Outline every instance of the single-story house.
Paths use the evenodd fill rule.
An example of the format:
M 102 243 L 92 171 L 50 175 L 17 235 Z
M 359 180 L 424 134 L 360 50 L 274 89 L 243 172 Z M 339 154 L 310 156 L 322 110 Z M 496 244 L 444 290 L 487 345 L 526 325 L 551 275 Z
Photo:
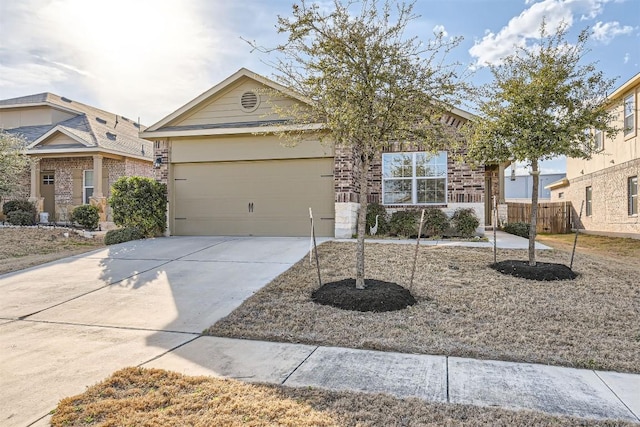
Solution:
M 310 137 L 292 148 L 277 135 L 283 120 L 273 111 L 273 104 L 306 103 L 304 99 L 276 82 L 243 68 L 139 134 L 154 143 L 154 157 L 159 166 L 157 179 L 168 184 L 168 232 L 173 235 L 209 235 L 308 236 L 310 232 L 309 207 L 313 210 L 316 234 L 320 236 L 351 237 L 355 231 L 359 204 L 353 158 L 349 149 L 321 143 L 319 138 Z M 370 191 L 367 200 L 384 204 L 390 210 L 434 206 L 450 211 L 460 207 L 473 207 L 481 222 L 479 233 L 490 219 L 492 194 L 503 194 L 500 178 L 504 173 L 504 165 L 492 167 L 479 166 L 474 168 L 467 164 L 458 162 L 448 152 L 426 153 L 417 141 L 412 148 L 393 146 L 382 152 L 370 171 Z M 460 126 L 470 118 L 470 114 L 456 108 L 445 120 L 452 126 Z M 321 132 L 322 125 L 309 126 L 310 130 Z
M 110 217 L 107 202 L 112 184 L 122 176 L 139 176 L 154 177 L 152 143 L 138 136 L 144 128 L 134 121 L 51 93 L 42 93 L 18 98 L 0 100 L 0 129 L 13 134 L 20 135 L 26 140 L 27 155 L 31 158 L 31 170 L 25 173 L 23 188 L 27 189 L 29 199 L 36 204 L 38 212 L 45 212 L 50 222 L 67 221 L 73 208 L 83 204 L 94 204 L 100 208 L 101 221 L 109 221 Z

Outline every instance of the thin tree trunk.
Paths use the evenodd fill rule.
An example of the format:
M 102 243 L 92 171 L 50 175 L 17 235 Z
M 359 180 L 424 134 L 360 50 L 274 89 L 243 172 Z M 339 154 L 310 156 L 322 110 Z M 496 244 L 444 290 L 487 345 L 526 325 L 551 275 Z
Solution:
M 538 160 L 534 159 L 531 163 L 532 171 L 531 169 L 532 181 L 532 200 L 530 224 L 528 249 L 529 253 L 529 266 L 536 266 L 535 249 L 535 243 L 537 224 L 538 200 L 539 177 Z
M 368 181 L 367 177 L 369 164 L 366 154 L 360 159 L 359 196 L 360 205 L 358 214 L 357 231 L 356 269 L 356 289 L 365 289 L 365 247 L 366 225 L 366 215 L 368 202 L 367 198 L 368 190 Z

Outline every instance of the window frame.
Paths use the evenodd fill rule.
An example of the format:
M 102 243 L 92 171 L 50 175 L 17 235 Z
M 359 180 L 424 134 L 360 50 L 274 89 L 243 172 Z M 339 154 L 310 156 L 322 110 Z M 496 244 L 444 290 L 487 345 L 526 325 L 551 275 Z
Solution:
M 635 93 L 632 92 L 623 97 L 623 134 L 625 138 L 635 136 L 636 130 L 636 113 L 635 115 L 636 104 Z M 628 118 L 630 118 L 630 124 L 628 127 L 627 124 Z M 630 109 L 627 108 L 628 100 L 631 107 Z M 626 113 L 630 110 L 629 114 Z
M 638 216 L 638 176 L 637 175 L 629 177 L 628 176 L 627 185 L 628 214 L 629 216 L 636 217 Z
M 601 130 L 597 129 L 595 130 L 594 131 L 594 151 L 596 152 L 600 152 L 604 150 L 604 134 Z
M 93 195 L 95 182 L 93 182 L 95 177 L 93 169 L 83 170 L 82 183 L 82 200 L 84 205 L 90 204 L 90 197 Z M 87 185 L 87 173 L 91 171 L 91 185 Z M 87 190 L 92 190 L 88 196 L 87 194 Z
M 42 176 L 42 180 L 41 184 L 44 185 L 55 185 L 55 177 L 54 173 L 43 173 Z
M 447 204 L 448 194 L 448 174 L 449 170 L 448 161 L 448 153 L 445 149 L 434 153 L 425 151 L 403 152 L 396 152 L 382 153 L 381 164 L 381 182 L 382 204 L 386 206 L 412 206 L 416 205 L 423 206 L 439 206 Z M 444 180 L 444 190 L 443 199 L 433 202 L 418 202 L 419 181 L 432 181 L 436 182 Z M 393 156 L 407 156 L 411 155 L 411 176 L 385 177 L 385 165 L 389 158 Z M 386 199 L 387 192 L 385 183 L 389 181 L 410 181 L 411 200 L 408 202 L 387 202 Z M 434 157 L 442 157 L 439 162 L 436 159 L 436 166 L 444 166 L 444 174 L 437 174 L 438 168 L 436 167 L 436 174 L 432 176 L 417 176 L 417 158 L 421 155 L 429 156 L 429 161 Z
M 593 195 L 592 186 L 587 186 L 585 189 L 585 215 L 588 217 L 592 216 L 593 212 L 592 211 L 592 199 Z

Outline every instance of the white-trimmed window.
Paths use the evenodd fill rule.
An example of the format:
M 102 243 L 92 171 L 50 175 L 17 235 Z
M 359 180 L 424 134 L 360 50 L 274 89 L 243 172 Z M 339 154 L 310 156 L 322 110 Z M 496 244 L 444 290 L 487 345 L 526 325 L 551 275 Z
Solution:
M 628 214 L 631 216 L 638 216 L 638 176 L 628 177 Z
M 604 136 L 602 131 L 600 130 L 595 130 L 594 135 L 594 150 L 598 152 L 598 151 L 602 151 L 604 147 Z
M 624 98 L 624 135 L 626 136 L 631 134 L 635 134 L 635 98 L 633 93 Z
M 586 216 L 592 216 L 592 186 L 587 186 L 585 192 L 585 198 Z
M 383 203 L 389 205 L 446 204 L 447 198 L 447 151 L 441 151 L 436 153 L 418 152 L 384 153 L 382 157 L 382 181 Z
M 42 175 L 42 184 L 45 185 L 54 185 L 54 175 L 52 172 L 51 174 L 47 173 Z
M 90 204 L 90 198 L 93 194 L 94 188 L 94 177 L 93 170 L 83 170 L 83 204 Z

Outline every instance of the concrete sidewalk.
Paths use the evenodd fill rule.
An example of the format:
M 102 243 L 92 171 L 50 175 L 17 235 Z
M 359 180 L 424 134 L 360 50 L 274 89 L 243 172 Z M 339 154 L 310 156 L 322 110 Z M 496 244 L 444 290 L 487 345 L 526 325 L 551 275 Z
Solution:
M 481 360 L 454 357 L 423 355 L 244 340 L 204 336 L 141 366 L 165 369 L 191 375 L 210 375 L 237 379 L 252 382 L 264 382 L 299 387 L 317 387 L 332 390 L 390 394 L 399 398 L 415 397 L 432 402 L 493 406 L 516 410 L 534 410 L 553 414 L 598 419 L 616 419 L 640 423 L 640 375 L 567 368 L 543 365 Z
M 206 374 L 295 386 L 388 393 L 400 397 L 414 396 L 432 401 L 539 410 L 545 412 L 601 419 L 609 418 L 640 422 L 640 375 L 572 369 L 538 365 L 406 354 L 200 336 L 202 331 L 235 309 L 239 304 L 303 257 L 309 249 L 309 238 L 173 237 L 130 242 L 0 276 L 0 426 L 48 426 L 49 413 L 61 398 L 77 394 L 121 368 L 129 366 L 159 367 L 189 374 Z M 527 239 L 499 233 L 498 247 L 527 248 Z M 382 241 L 386 243 L 408 243 L 412 241 Z M 465 242 L 488 245 L 492 242 Z

